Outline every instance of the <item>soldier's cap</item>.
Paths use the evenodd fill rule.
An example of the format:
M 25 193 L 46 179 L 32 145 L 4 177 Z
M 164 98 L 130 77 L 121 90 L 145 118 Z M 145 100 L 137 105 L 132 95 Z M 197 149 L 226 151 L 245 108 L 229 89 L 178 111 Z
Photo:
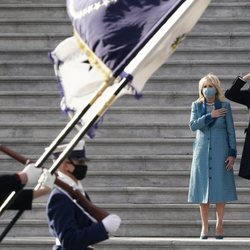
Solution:
M 85 145 L 85 141 L 82 140 L 78 142 L 78 143 L 74 148 L 67 156 L 67 158 L 79 160 L 83 160 L 85 161 L 87 160 L 86 156 Z M 59 145 L 54 151 L 52 155 L 52 156 L 55 161 L 67 146 L 69 144 L 62 144 L 64 145 Z

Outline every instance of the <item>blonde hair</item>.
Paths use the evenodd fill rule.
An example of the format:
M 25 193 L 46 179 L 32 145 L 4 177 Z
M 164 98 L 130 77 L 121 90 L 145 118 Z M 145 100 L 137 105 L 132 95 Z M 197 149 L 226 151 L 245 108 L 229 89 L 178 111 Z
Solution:
M 219 78 L 215 75 L 211 73 L 208 74 L 204 76 L 204 77 L 200 79 L 199 84 L 199 96 L 198 101 L 200 102 L 204 102 L 205 98 L 202 92 L 203 87 L 205 83 L 209 82 L 214 88 L 215 86 L 216 92 L 215 99 L 221 101 L 223 101 L 225 97 L 224 96 L 223 90 L 222 90 Z

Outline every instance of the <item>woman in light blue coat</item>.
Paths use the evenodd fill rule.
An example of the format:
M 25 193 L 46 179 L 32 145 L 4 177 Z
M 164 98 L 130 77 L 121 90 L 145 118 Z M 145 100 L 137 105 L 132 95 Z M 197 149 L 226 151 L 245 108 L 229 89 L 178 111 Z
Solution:
M 192 131 L 196 131 L 196 138 L 193 147 L 193 155 L 188 198 L 188 202 L 200 204 L 200 211 L 202 224 L 201 239 L 208 239 L 208 221 L 209 203 L 216 203 L 216 220 L 215 239 L 223 239 L 223 219 L 225 207 L 225 203 L 236 200 L 237 198 L 233 168 L 236 156 L 236 141 L 235 132 L 230 103 L 225 101 L 218 77 L 212 74 L 208 74 L 201 79 L 199 83 L 199 96 L 198 100 L 192 103 L 191 114 L 189 126 Z

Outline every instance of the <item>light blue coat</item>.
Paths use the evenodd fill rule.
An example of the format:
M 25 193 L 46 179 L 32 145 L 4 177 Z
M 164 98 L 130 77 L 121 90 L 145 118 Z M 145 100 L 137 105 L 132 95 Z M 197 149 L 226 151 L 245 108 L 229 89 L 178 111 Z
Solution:
M 196 138 L 193 145 L 193 156 L 191 170 L 188 199 L 188 202 L 195 203 L 225 203 L 231 201 L 237 200 L 236 190 L 233 170 L 227 171 L 225 161 L 229 155 L 236 157 L 236 141 L 235 132 L 231 108 L 229 102 L 225 102 L 215 101 L 215 109 L 224 108 L 228 109 L 225 117 L 220 117 L 215 119 L 211 118 L 211 114 L 206 112 L 206 103 L 196 101 L 192 103 L 190 122 L 189 125 L 191 130 L 196 132 Z

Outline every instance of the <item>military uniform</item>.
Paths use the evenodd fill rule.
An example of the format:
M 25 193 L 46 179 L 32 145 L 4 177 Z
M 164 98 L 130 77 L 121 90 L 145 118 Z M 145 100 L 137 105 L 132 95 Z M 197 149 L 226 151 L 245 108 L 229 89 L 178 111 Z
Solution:
M 47 207 L 47 214 L 49 227 L 52 234 L 56 239 L 56 245 L 52 248 L 55 250 L 83 250 L 92 249 L 91 245 L 102 241 L 108 239 L 108 234 L 106 231 L 102 222 L 97 222 L 81 207 L 63 190 L 57 187 L 51 192 L 48 202 Z M 59 172 L 59 178 L 66 183 L 70 185 L 75 189 L 82 189 L 82 188 L 80 183 L 76 184 L 67 176 Z M 87 194 L 83 192 L 84 196 Z
M 24 185 L 21 184 L 21 180 L 17 174 L 10 174 L 8 175 L 4 175 L 0 176 L 0 191 L 1 189 L 0 196 L 0 203 L 2 204 L 8 196 L 12 191 L 16 191 L 17 192 L 22 189 Z M 28 210 L 32 209 L 33 190 L 31 189 L 25 189 L 27 190 L 22 190 L 18 196 L 8 209 L 17 210 Z
M 46 211 L 50 232 L 56 239 L 56 243 L 53 248 L 55 250 L 86 250 L 93 249 L 91 245 L 92 245 L 105 240 L 109 238 L 108 233 L 102 221 L 98 222 L 79 205 L 66 191 L 55 185 L 48 199 Z M 63 182 L 71 186 L 74 190 L 78 190 L 89 200 L 88 196 L 84 191 L 80 181 L 85 177 L 87 170 L 87 165 L 85 165 L 86 157 L 85 152 L 84 141 L 80 141 L 71 153 L 69 153 L 64 163 L 62 163 L 61 167 L 65 166 L 74 166 L 75 170 L 84 169 L 85 174 L 78 178 L 72 178 L 73 172 L 68 175 L 68 172 L 61 171 L 59 166 L 58 178 Z M 67 145 L 60 145 L 53 153 L 54 160 L 55 158 L 56 160 Z M 74 161 L 78 161 L 78 164 L 74 165 Z M 80 162 L 84 165 L 79 166 Z

